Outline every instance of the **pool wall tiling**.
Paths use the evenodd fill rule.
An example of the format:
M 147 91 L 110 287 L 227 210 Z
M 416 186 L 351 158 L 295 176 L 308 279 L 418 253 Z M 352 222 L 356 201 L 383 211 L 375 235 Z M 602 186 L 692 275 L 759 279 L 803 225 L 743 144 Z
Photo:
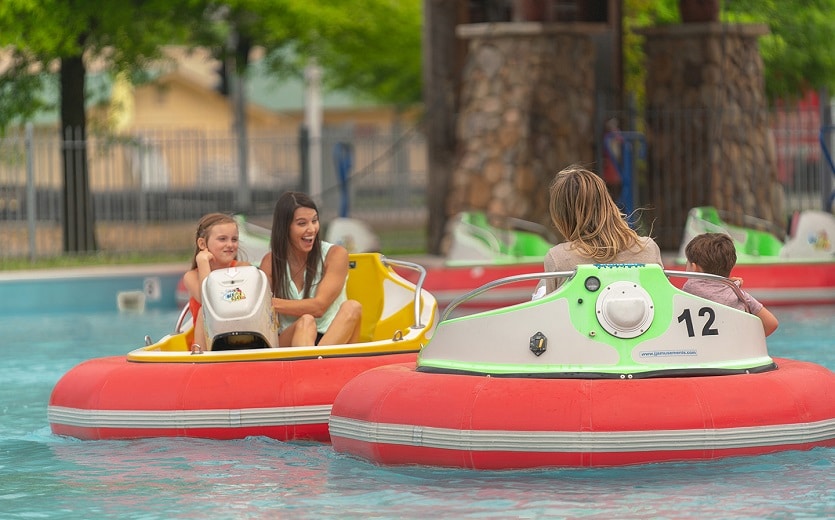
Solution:
M 143 295 L 144 309 L 172 309 L 176 307 L 176 287 L 188 265 L 166 265 L 155 266 L 124 266 L 51 270 L 0 272 L 0 311 L 3 315 L 60 312 L 98 312 L 118 309 L 119 294 L 129 292 Z

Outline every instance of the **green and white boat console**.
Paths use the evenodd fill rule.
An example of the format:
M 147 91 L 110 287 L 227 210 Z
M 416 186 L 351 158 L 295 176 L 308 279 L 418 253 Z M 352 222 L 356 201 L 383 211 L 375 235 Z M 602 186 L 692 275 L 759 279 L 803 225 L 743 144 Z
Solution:
M 708 278 L 724 281 L 742 296 L 735 284 L 726 278 L 702 273 L 663 270 L 659 265 L 630 264 L 579 265 L 576 271 L 519 275 L 496 280 L 462 296 L 447 307 L 428 344 L 423 347 L 418 359 L 418 371 L 514 377 L 581 378 L 637 378 L 735 374 L 770 370 L 776 367 L 768 353 L 762 324 L 758 317 L 681 291 L 671 284 L 668 277 Z M 520 281 L 548 277 L 566 279 L 559 289 L 536 300 L 472 315 L 450 318 L 457 305 L 497 286 Z

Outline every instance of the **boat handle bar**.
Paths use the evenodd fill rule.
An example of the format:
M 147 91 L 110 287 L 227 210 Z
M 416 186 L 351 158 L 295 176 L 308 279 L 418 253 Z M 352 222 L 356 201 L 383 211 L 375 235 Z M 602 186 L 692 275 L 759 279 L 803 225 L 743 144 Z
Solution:
M 493 230 L 485 229 L 471 223 L 462 221 L 461 223 L 466 227 L 471 234 L 485 241 L 492 252 L 496 254 L 501 254 L 501 243 L 499 239 L 495 234 Z
M 448 318 L 452 311 L 463 303 L 489 290 L 499 286 L 517 282 L 546 279 L 559 278 L 569 279 L 576 273 L 576 269 L 571 271 L 561 271 L 519 274 L 501 278 L 487 283 L 456 298 L 448 304 L 443 313 L 439 322 L 445 321 Z
M 174 330 L 174 334 L 178 334 L 178 333 L 182 332 L 182 327 L 185 320 L 186 316 L 188 316 L 190 312 L 190 308 L 187 302 L 184 306 L 176 322 Z
M 416 285 L 414 301 L 414 324 L 412 328 L 419 329 L 424 327 L 421 321 L 420 305 L 421 301 L 422 289 L 427 273 L 425 267 L 419 264 L 407 261 L 394 259 L 383 257 L 382 260 L 385 265 L 393 265 L 418 271 L 419 275 Z
M 493 288 L 511 283 L 534 280 L 555 279 L 559 278 L 569 279 L 576 274 L 576 270 L 570 271 L 561 271 L 523 274 L 504 277 L 485 284 L 462 295 L 453 300 L 443 311 L 439 323 L 448 319 L 453 310 L 465 302 Z M 730 287 L 745 307 L 746 311 L 750 313 L 750 307 L 741 290 L 734 281 L 724 277 L 707 273 L 671 270 L 663 270 L 664 274 L 669 277 L 678 277 L 713 280 L 720 282 Z
M 508 224 L 512 228 L 537 234 L 550 241 L 555 241 L 552 237 L 553 233 L 543 225 L 536 222 L 532 222 L 514 217 L 507 216 L 505 219 Z
M 744 305 L 746 312 L 751 313 L 750 305 L 740 287 L 732 280 L 723 276 L 700 272 L 669 270 L 664 270 L 665 275 L 669 277 L 673 276 L 676 277 L 697 279 L 712 280 L 722 283 L 730 287 L 740 301 Z

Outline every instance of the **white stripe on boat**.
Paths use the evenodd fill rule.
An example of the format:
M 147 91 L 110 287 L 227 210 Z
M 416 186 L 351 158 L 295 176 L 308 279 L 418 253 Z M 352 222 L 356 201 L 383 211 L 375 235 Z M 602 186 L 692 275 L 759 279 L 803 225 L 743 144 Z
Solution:
M 788 303 L 799 302 L 827 302 L 835 300 L 835 288 L 829 287 L 823 287 L 819 288 L 754 288 L 746 289 L 749 294 L 760 301 L 772 301 Z
M 173 429 L 192 428 L 233 428 L 263 426 L 282 426 L 327 423 L 331 409 L 331 404 L 307 406 L 270 408 L 183 410 L 87 410 L 57 406 L 49 406 L 47 412 L 49 422 L 73 426 L 99 428 Z
M 566 452 L 622 452 L 669 451 L 742 448 L 761 446 L 801 444 L 835 439 L 835 419 L 805 423 L 710 429 L 596 432 L 522 431 L 492 430 L 461 430 L 398 424 L 373 423 L 341 417 L 331 416 L 329 424 L 330 435 L 365 442 L 467 451 Z

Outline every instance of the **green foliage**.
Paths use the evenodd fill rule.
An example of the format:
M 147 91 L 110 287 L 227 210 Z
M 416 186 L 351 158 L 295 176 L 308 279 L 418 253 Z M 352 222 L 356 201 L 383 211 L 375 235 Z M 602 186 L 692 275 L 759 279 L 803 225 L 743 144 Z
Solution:
M 765 66 L 766 93 L 770 99 L 791 99 L 802 95 L 805 90 L 826 88 L 831 92 L 835 92 L 835 54 L 832 47 L 832 41 L 835 34 L 835 0 L 735 0 L 721 2 L 721 20 L 726 23 L 760 23 L 769 25 L 770 34 L 760 38 L 760 47 Z M 626 89 L 641 99 L 643 95 L 643 69 L 642 38 L 633 32 L 636 28 L 680 22 L 677 0 L 624 0 L 624 64 Z
M 28 69 L 31 65 L 25 57 L 14 51 L 10 59 L 10 63 L 6 73 L 0 76 L 0 137 L 5 134 L 5 129 L 15 123 L 29 120 L 40 110 L 46 106 L 46 102 L 37 96 L 43 90 L 45 75 L 28 73 Z
M 835 93 L 835 53 L 832 46 L 835 35 L 835 0 L 736 0 L 723 3 L 723 20 L 740 23 L 751 22 L 768 24 L 771 33 L 760 39 L 760 48 L 766 67 L 766 91 L 769 98 L 791 99 L 802 95 L 804 90 L 825 88 Z
M 184 13 L 192 3 L 188 1 L 146 0 L 142 2 L 127 0 L 70 1 L 66 0 L 4 0 L 0 5 L 0 47 L 13 54 L 12 65 L 0 71 L 0 94 L 4 98 L 0 104 L 0 128 L 4 128 L 16 120 L 28 120 L 49 101 L 41 97 L 48 91 L 43 88 L 43 79 L 60 59 L 83 56 L 87 67 L 94 61 L 113 73 L 141 69 L 147 59 L 158 57 L 160 45 L 185 38 L 188 32 L 189 25 L 171 17 L 172 12 Z M 84 104 L 83 98 L 61 101 L 66 104 Z
M 0 48 L 17 49 L 15 65 L 0 72 L 0 129 L 18 120 L 29 120 L 48 100 L 38 98 L 45 90 L 39 87 L 44 67 L 58 59 L 84 55 L 86 63 L 101 62 L 111 75 L 127 70 L 134 78 L 147 64 L 149 59 L 157 58 L 163 45 L 177 43 L 211 48 L 217 58 L 223 60 L 229 51 L 238 51 L 239 74 L 246 73 L 246 51 L 256 45 L 266 48 L 273 69 L 279 73 L 300 73 L 306 63 L 315 58 L 326 71 L 324 76 L 327 86 L 351 91 L 382 102 L 406 106 L 419 102 L 421 97 L 421 0 L 227 0 L 222 2 L 203 0 L 5 0 L 0 3 Z M 237 37 L 238 49 L 231 49 L 232 36 Z M 64 102 L 84 103 L 79 99 Z
M 327 86 L 352 92 L 381 102 L 404 106 L 415 104 L 421 101 L 421 0 L 323 0 L 312 2 L 301 0 L 282 0 L 280 7 L 258 12 L 258 24 L 247 27 L 253 40 L 267 48 L 270 69 L 280 74 L 301 74 L 303 67 L 313 59 L 326 71 L 324 77 Z M 254 9 L 257 2 L 251 1 L 248 6 Z
M 420 0 L 355 0 L 351 2 L 306 2 L 310 20 L 318 20 L 310 34 L 313 38 L 303 42 L 302 49 L 311 53 L 328 72 L 330 84 L 335 87 L 369 95 L 378 100 L 404 106 L 415 104 L 421 100 L 421 9 Z

